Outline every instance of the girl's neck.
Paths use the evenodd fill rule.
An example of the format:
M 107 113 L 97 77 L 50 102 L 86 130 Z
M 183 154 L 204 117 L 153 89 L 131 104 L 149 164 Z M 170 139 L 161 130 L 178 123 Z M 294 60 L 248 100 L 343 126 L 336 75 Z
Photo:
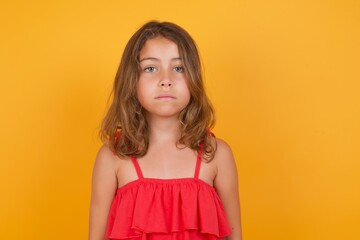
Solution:
M 151 143 L 171 143 L 169 142 L 175 143 L 179 140 L 180 136 L 180 131 L 179 127 L 180 123 L 178 119 L 176 118 L 157 118 L 151 117 L 153 118 L 147 118 L 148 122 L 150 133 L 149 139 Z

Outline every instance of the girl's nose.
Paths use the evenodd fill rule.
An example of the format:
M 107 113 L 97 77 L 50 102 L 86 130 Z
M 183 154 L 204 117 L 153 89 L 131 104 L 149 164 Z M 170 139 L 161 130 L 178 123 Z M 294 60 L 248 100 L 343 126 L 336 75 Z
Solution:
M 164 72 L 161 77 L 159 84 L 162 87 L 169 87 L 173 86 L 173 83 L 171 79 L 171 74 L 166 72 Z
M 168 87 L 172 86 L 172 83 L 170 82 L 163 83 L 165 82 L 161 83 L 161 86 L 164 87 Z

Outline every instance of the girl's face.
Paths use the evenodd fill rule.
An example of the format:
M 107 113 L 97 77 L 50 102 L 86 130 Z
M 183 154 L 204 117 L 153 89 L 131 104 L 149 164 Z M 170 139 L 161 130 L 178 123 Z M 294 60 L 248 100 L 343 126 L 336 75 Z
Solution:
M 184 67 L 180 58 L 177 45 L 173 42 L 163 37 L 157 37 L 146 41 L 146 42 L 140 53 L 139 58 L 141 71 L 139 77 L 137 88 L 137 96 L 140 103 L 147 112 L 148 117 L 156 116 L 161 117 L 178 117 L 179 113 L 188 105 L 191 96 L 187 84 Z

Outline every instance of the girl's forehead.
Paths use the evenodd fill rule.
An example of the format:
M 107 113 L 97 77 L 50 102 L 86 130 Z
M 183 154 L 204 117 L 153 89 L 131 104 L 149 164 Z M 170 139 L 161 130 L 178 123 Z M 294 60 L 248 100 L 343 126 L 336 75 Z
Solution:
M 179 52 L 178 47 L 176 43 L 166 38 L 162 37 L 156 37 L 146 41 L 144 45 L 139 54 L 139 60 L 150 58 L 179 58 Z
M 167 38 L 161 36 L 157 36 L 159 37 L 156 37 L 146 40 L 144 45 L 141 50 L 144 50 L 144 48 L 154 47 L 163 46 L 169 46 L 167 47 L 176 46 L 177 48 L 177 44 L 173 41 Z

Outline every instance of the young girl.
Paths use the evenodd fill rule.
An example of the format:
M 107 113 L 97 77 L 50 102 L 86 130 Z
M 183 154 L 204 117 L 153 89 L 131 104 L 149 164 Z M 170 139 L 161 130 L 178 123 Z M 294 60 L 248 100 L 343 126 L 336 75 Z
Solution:
M 99 151 L 94 165 L 90 217 L 89 239 L 168 240 L 222 239 L 241 240 L 240 212 L 236 166 L 229 146 L 223 141 L 215 137 L 210 131 L 214 123 L 214 111 L 204 89 L 200 61 L 197 48 L 193 40 L 185 30 L 175 24 L 167 22 L 148 22 L 133 35 L 126 47 L 115 79 L 112 103 L 102 125 L 101 134 L 104 144 Z

